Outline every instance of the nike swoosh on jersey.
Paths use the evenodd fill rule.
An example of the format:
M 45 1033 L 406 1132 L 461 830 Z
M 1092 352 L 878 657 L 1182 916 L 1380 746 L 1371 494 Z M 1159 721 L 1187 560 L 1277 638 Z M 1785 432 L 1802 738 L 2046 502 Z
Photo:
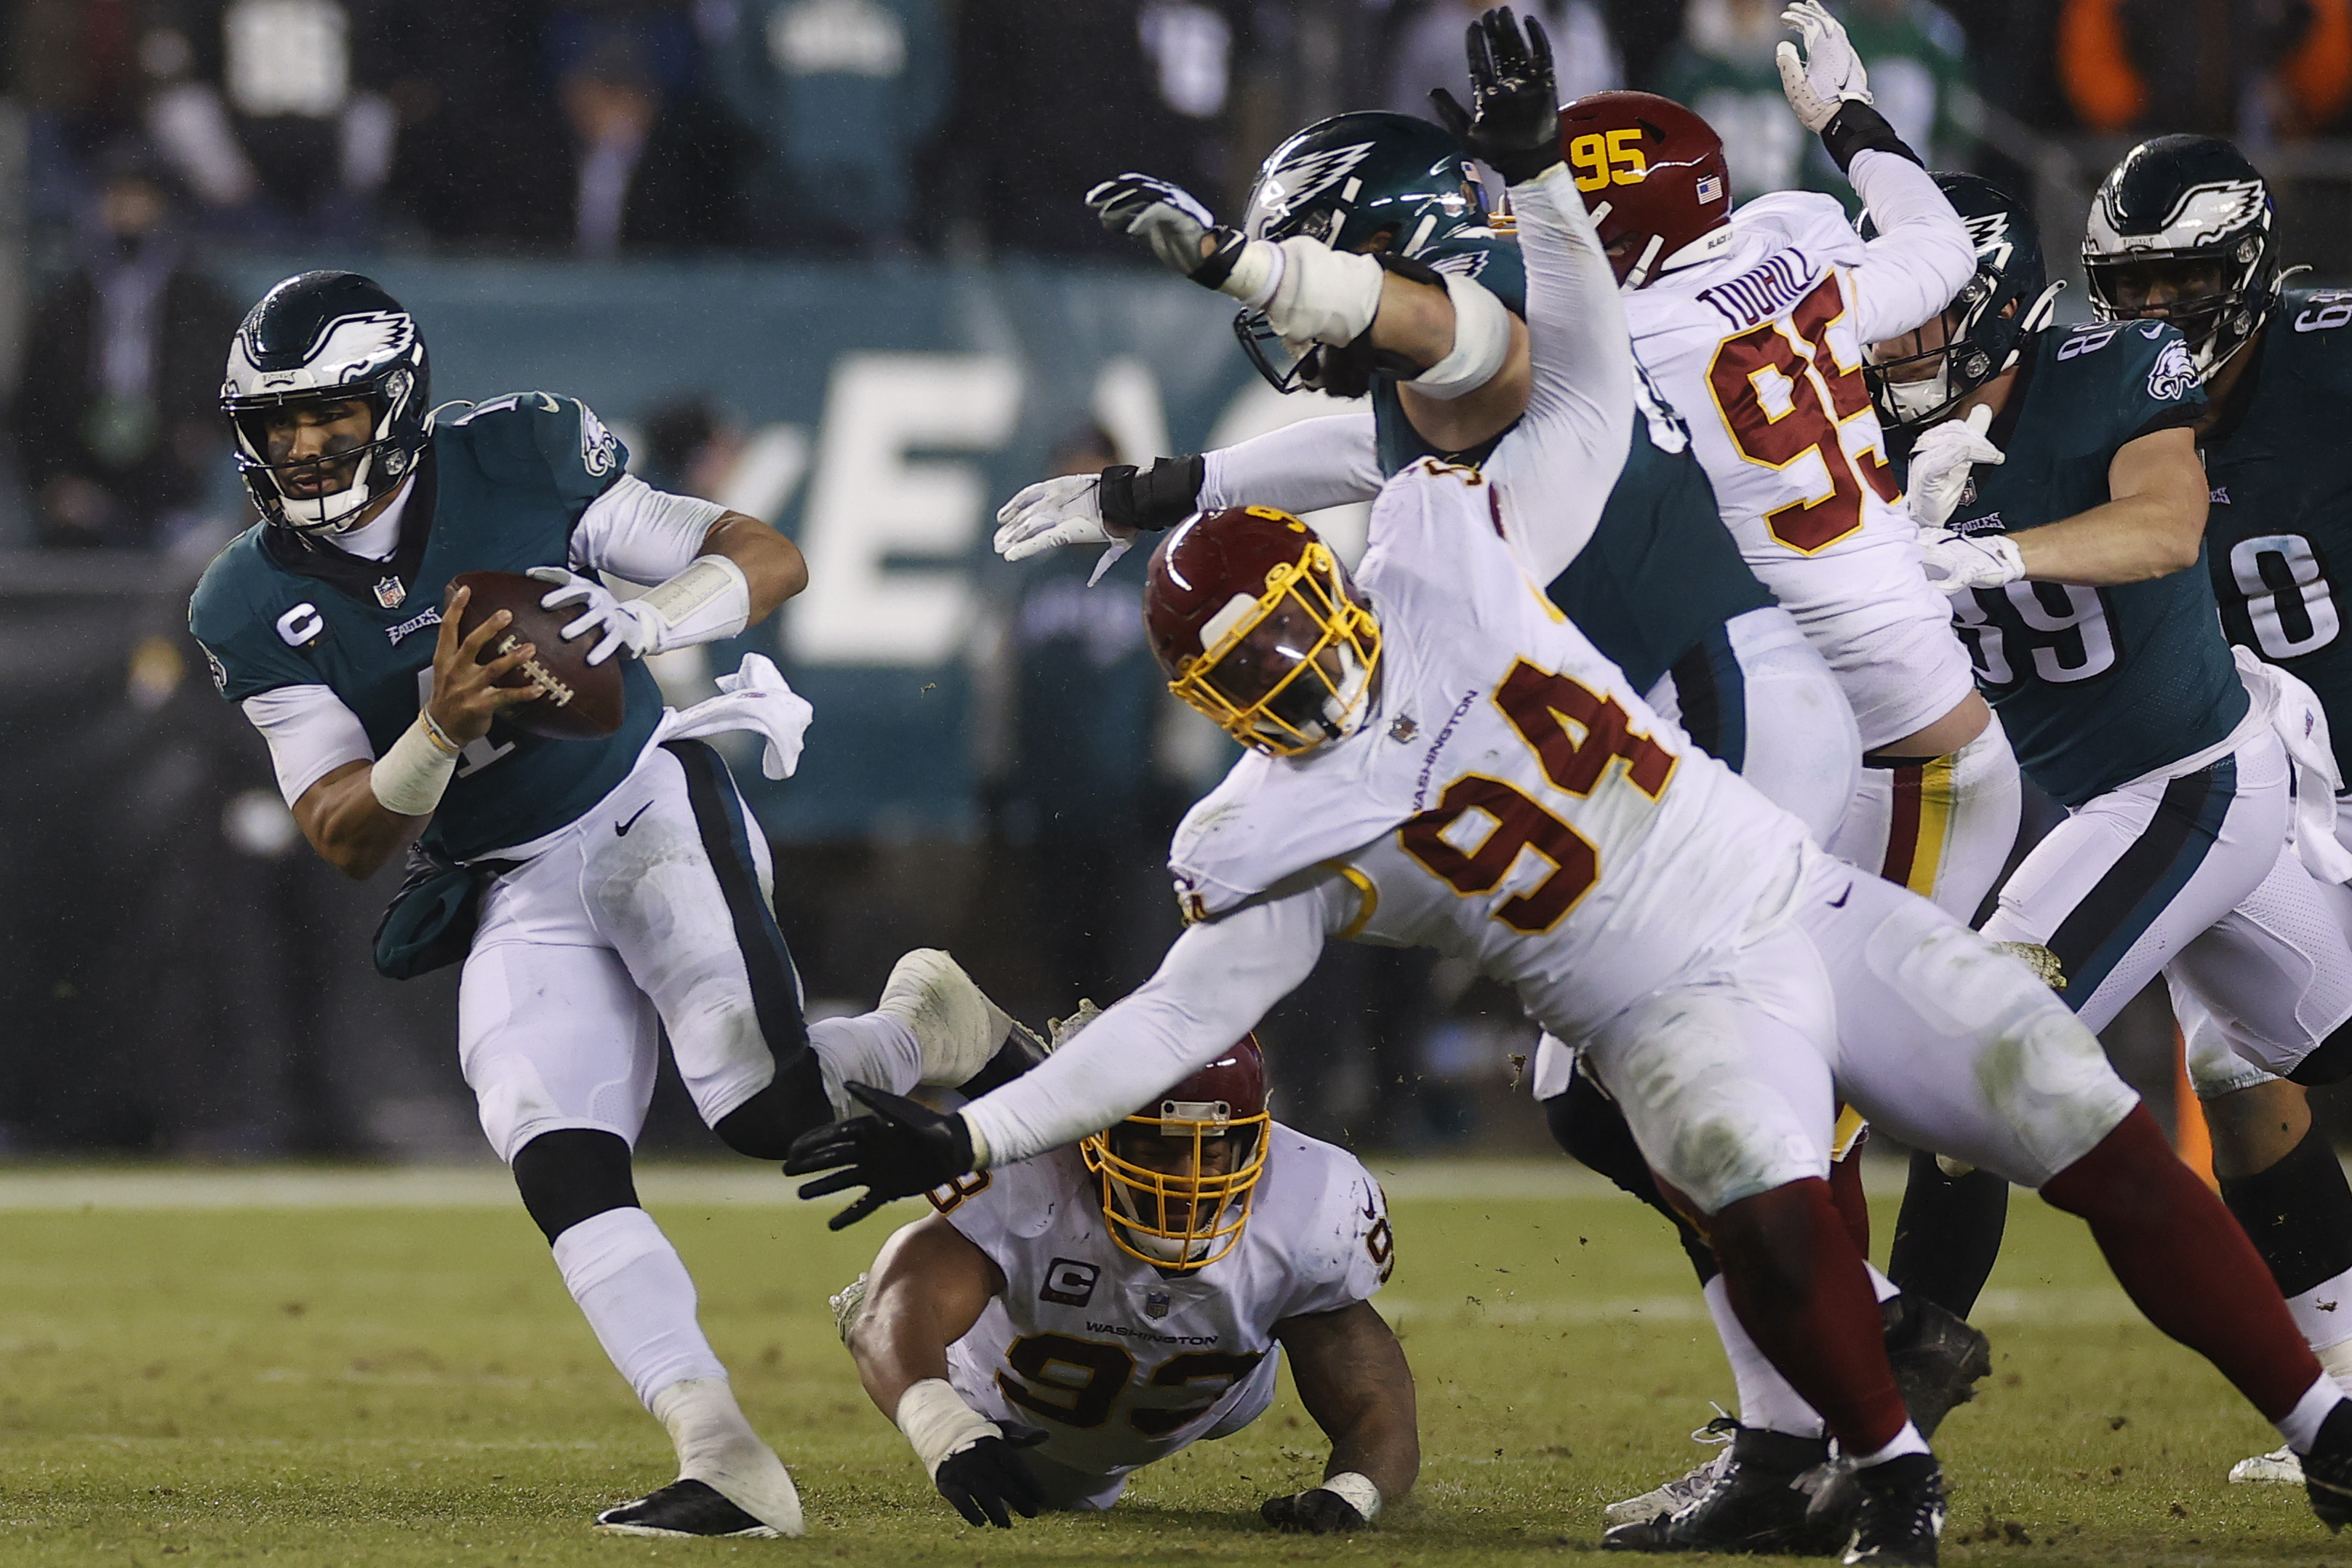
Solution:
M 653 802 L 648 801 L 626 820 L 616 825 L 614 829 L 616 837 L 625 837 L 637 821 L 650 809 Z

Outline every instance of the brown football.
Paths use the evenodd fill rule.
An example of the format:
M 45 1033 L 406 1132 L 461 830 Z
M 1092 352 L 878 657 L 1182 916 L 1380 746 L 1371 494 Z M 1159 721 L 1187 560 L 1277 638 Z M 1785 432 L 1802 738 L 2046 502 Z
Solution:
M 560 630 L 582 613 L 576 604 L 550 611 L 539 604 L 553 586 L 520 574 L 486 571 L 463 574 L 452 579 L 444 593 L 444 609 L 459 586 L 472 590 L 459 626 L 459 636 L 470 635 L 488 616 L 503 608 L 512 616 L 511 623 L 485 647 L 479 662 L 487 663 L 523 641 L 536 645 L 533 658 L 498 682 L 505 688 L 540 683 L 548 694 L 502 710 L 502 719 L 530 733 L 555 739 L 601 738 L 620 729 L 626 710 L 623 661 L 629 656 L 622 650 L 597 667 L 587 665 L 586 656 L 596 641 L 593 633 L 567 642 Z

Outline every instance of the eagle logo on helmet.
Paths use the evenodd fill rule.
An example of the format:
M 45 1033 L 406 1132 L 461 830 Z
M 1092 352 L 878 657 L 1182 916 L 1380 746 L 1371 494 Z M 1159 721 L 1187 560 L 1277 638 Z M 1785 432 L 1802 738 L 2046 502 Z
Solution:
M 1248 232 L 1257 237 L 1286 219 L 1292 213 L 1341 182 L 1367 159 L 1375 148 L 1370 141 L 1315 152 L 1269 171 L 1261 182 L 1244 225 Z
M 2153 233 L 2126 234 L 2120 228 L 2120 216 L 2115 209 L 2120 189 L 2104 190 L 2091 215 L 2092 237 L 2105 250 L 2175 249 L 2215 244 L 2265 216 L 2269 198 L 2262 180 L 2219 180 L 2195 184 L 2181 192 L 2158 228 Z
M 2006 268 L 2013 250 L 2008 214 L 1996 212 L 1969 216 L 1963 220 L 1972 246 L 1982 265 L 1988 266 L 1997 271 Z

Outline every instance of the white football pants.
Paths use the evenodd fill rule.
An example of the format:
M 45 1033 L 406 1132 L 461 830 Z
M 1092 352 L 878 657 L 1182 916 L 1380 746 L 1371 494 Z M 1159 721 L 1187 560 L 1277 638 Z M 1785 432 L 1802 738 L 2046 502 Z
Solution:
M 2138 1101 L 2108 1064 L 2096 1038 L 2027 967 L 1923 899 L 1810 849 L 1804 882 L 1790 913 L 1739 949 L 1717 973 L 1665 991 L 1617 1016 L 1584 1043 L 1584 1060 L 1621 1107 L 1649 1166 L 1707 1214 L 1798 1179 L 1827 1177 L 1837 1104 L 1847 1102 L 1905 1144 L 1937 1150 L 2036 1188 L 2090 1151 Z

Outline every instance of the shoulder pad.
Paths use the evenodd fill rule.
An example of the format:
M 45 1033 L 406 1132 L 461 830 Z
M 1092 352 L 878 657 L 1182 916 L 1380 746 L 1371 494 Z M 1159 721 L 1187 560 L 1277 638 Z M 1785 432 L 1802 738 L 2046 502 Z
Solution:
M 189 601 L 189 631 L 204 649 L 215 689 L 232 702 L 283 686 L 315 683 L 320 679 L 304 651 L 326 634 L 326 625 L 312 603 L 298 591 L 305 585 L 275 568 L 262 552 L 260 531 L 266 524 L 257 523 L 216 556 L 205 571 Z
M 436 429 L 465 443 L 486 471 L 498 478 L 520 481 L 522 470 L 536 466 L 568 500 L 583 506 L 620 479 L 629 460 L 625 447 L 589 406 L 572 398 L 536 391 L 505 395 L 473 405 L 447 405 L 436 412 Z

